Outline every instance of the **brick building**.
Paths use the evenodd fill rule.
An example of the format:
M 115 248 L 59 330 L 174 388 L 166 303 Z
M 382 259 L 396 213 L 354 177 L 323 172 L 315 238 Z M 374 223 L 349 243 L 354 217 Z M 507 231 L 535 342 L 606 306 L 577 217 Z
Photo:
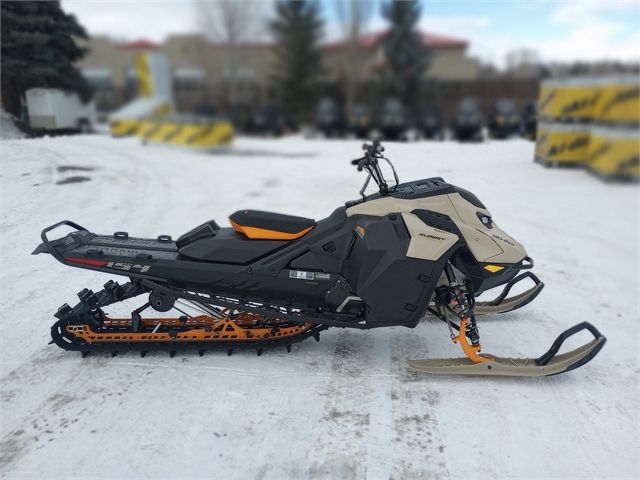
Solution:
M 95 87 L 97 104 L 102 109 L 108 110 L 118 107 L 136 95 L 136 85 L 133 64 L 135 55 L 140 52 L 151 51 L 163 52 L 167 56 L 172 69 L 174 97 L 179 110 L 188 111 L 207 105 L 225 106 L 233 96 L 233 103 L 258 104 L 270 98 L 270 78 L 274 68 L 273 45 L 268 43 L 240 44 L 231 49 L 227 46 L 210 42 L 204 35 L 198 34 L 171 35 L 162 43 L 155 43 L 144 40 L 119 44 L 105 36 L 94 36 L 86 43 L 91 52 L 78 64 L 85 75 Z M 384 54 L 381 41 L 388 32 L 383 30 L 362 36 L 356 46 L 354 54 L 346 42 L 332 42 L 324 45 L 324 65 L 327 71 L 327 84 L 338 85 L 345 74 L 345 69 L 357 68 L 359 80 L 364 83 L 384 65 Z M 431 61 L 425 73 L 425 78 L 443 82 L 451 81 L 462 82 L 472 81 L 478 78 L 480 69 L 476 61 L 467 55 L 468 43 L 464 40 L 426 33 L 422 35 L 423 43 L 431 53 Z

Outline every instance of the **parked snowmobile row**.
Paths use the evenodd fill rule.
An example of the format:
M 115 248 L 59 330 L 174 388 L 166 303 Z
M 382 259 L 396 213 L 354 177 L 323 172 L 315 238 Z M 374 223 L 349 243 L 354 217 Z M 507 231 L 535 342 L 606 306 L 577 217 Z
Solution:
M 323 136 L 328 138 L 350 136 L 361 138 L 405 141 L 423 138 L 443 140 L 447 129 L 439 108 L 432 104 L 426 105 L 416 113 L 410 112 L 398 98 L 387 98 L 378 110 L 373 113 L 370 109 L 363 105 L 357 105 L 350 119 L 346 117 L 343 110 L 337 102 L 327 96 L 318 105 L 315 122 L 315 131 Z M 514 101 L 505 98 L 500 99 L 494 104 L 486 118 L 482 113 L 479 105 L 473 98 L 464 98 L 458 106 L 449 127 L 451 137 L 459 141 L 482 141 L 486 126 L 490 139 L 504 139 L 522 135 L 530 139 L 534 138 L 536 125 L 535 104 L 527 104 L 521 115 L 517 110 Z
M 45 228 L 34 254 L 47 253 L 66 266 L 87 269 L 128 278 L 123 284 L 109 280 L 99 292 L 83 288 L 74 307 L 64 303 L 55 314 L 56 320 L 51 329 L 52 341 L 63 349 L 87 355 L 94 352 L 117 352 L 165 350 L 172 354 L 189 348 L 203 355 L 208 349 L 255 349 L 259 355 L 265 348 L 280 347 L 290 350 L 293 343 L 312 337 L 319 341 L 321 331 L 331 327 L 366 329 L 393 326 L 416 327 L 427 313 L 443 321 L 453 342 L 459 343 L 466 357 L 459 359 L 412 360 L 409 365 L 420 372 L 490 375 L 550 375 L 568 371 L 589 362 L 605 344 L 605 339 L 592 325 L 583 322 L 560 335 L 548 352 L 536 359 L 509 359 L 481 353 L 479 318 L 522 308 L 538 296 L 544 285 L 530 270 L 534 264 L 522 245 L 500 228 L 488 209 L 475 195 L 438 177 L 400 183 L 380 143 L 364 146 L 364 156 L 351 162 L 368 175 L 359 197 L 339 207 L 324 220 L 251 210 L 240 210 L 229 217 L 229 228 L 210 220 L 175 239 L 165 234 L 154 238 L 136 238 L 123 231 L 101 236 L 67 220 Z M 557 354 L 564 340 L 582 329 L 592 332 L 594 340 L 570 352 Z M 115 317 L 106 313 L 112 305 L 135 298 L 140 301 L 128 317 Z M 493 301 L 477 302 L 476 296 L 498 286 L 503 290 Z M 59 239 L 49 239 L 51 232 L 64 225 L 74 230 Z M 394 179 L 388 184 L 379 165 L 382 160 L 390 164 Z M 530 281 L 528 290 L 509 296 L 513 286 Z M 378 186 L 375 194 L 365 194 L 371 179 Z
M 461 100 L 451 121 L 446 123 L 439 108 L 433 104 L 427 104 L 411 112 L 398 98 L 386 98 L 376 109 L 364 104 L 356 104 L 348 115 L 344 107 L 331 97 L 324 97 L 319 101 L 314 115 L 312 131 L 308 132 L 309 136 L 331 138 L 356 137 L 354 138 L 402 141 L 429 139 L 443 140 L 449 136 L 457 141 L 482 141 L 486 126 L 490 138 L 502 139 L 521 135 L 534 140 L 537 122 L 535 102 L 528 103 L 520 114 L 516 109 L 515 103 L 508 99 L 499 99 L 492 107 L 487 117 L 483 114 L 478 104 L 473 98 L 465 98 Z M 237 131 L 253 135 L 270 136 L 279 136 L 285 133 L 297 131 L 300 127 L 300 122 L 275 103 L 268 103 L 253 111 L 248 105 L 238 104 L 230 107 L 228 114 Z

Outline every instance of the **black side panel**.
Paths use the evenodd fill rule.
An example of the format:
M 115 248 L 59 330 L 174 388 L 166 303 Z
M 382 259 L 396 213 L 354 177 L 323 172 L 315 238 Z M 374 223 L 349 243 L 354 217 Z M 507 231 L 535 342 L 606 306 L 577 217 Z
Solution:
M 309 271 L 323 271 L 323 270 L 315 254 L 308 252 L 295 259 L 290 263 L 290 267 L 293 269 Z
M 217 231 L 214 237 L 201 238 L 191 242 L 179 249 L 180 255 L 191 259 L 219 263 L 246 265 L 288 244 L 288 241 L 257 240 L 247 239 L 244 235 L 236 233 L 232 228 L 224 228 Z
M 400 325 L 415 328 L 424 312 L 450 252 L 436 262 L 406 257 L 410 238 L 400 214 L 380 218 L 364 217 L 354 217 L 357 226 L 364 228 L 364 235 L 354 233 L 355 243 L 345 263 L 343 274 L 366 304 L 366 322 L 369 327 Z
M 253 210 L 242 210 L 236 212 L 229 217 L 231 221 L 241 226 L 265 229 L 279 232 L 295 234 L 305 229 L 315 225 L 315 220 L 307 218 L 288 215 L 276 213 Z
M 416 209 L 411 212 L 416 215 L 419 219 L 427 225 L 457 235 L 461 241 L 464 241 L 464 237 L 455 223 L 448 215 L 427 210 Z
M 472 254 L 468 248 L 462 248 L 457 251 L 451 260 L 452 264 L 465 275 L 465 277 L 471 281 L 475 295 L 480 295 L 483 291 L 503 285 L 513 279 L 520 270 L 518 264 L 498 264 L 504 267 L 503 271 L 496 273 L 491 273 L 483 268 L 484 264 L 479 263 Z
M 453 186 L 454 189 L 466 200 L 470 203 L 479 208 L 486 209 L 484 205 L 474 194 L 467 190 L 457 186 Z

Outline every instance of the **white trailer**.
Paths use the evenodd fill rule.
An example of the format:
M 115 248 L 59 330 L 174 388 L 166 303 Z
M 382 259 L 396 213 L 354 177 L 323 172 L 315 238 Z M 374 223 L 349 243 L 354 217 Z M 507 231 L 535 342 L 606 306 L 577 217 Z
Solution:
M 64 130 L 74 130 L 86 133 L 92 130 L 96 122 L 96 110 L 93 102 L 83 103 L 77 94 L 56 89 L 40 88 L 33 88 L 26 91 L 26 98 L 30 125 L 33 130 L 45 130 L 49 131 Z

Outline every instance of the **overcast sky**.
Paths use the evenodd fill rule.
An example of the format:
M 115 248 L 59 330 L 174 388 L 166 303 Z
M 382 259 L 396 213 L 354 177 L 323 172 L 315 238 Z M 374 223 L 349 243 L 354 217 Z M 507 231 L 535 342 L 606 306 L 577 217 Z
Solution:
M 596 60 L 603 59 L 640 60 L 640 0 L 564 0 L 560 1 L 476 0 L 423 0 L 423 13 L 420 25 L 425 31 L 462 38 L 470 41 L 470 53 L 485 61 L 503 65 L 507 52 L 521 48 L 537 50 L 543 60 Z M 62 5 L 65 10 L 76 15 L 91 34 L 106 34 L 124 40 L 145 38 L 161 42 L 168 34 L 192 32 L 198 29 L 195 0 L 140 0 L 136 1 L 110 0 L 63 0 Z M 336 0 L 323 0 L 322 4 L 325 17 L 327 38 L 336 38 L 340 31 L 335 10 Z M 385 23 L 379 14 L 381 0 L 373 0 L 369 3 L 372 14 L 368 29 L 373 30 L 384 27 Z M 269 0 L 265 0 L 264 17 L 271 11 Z

